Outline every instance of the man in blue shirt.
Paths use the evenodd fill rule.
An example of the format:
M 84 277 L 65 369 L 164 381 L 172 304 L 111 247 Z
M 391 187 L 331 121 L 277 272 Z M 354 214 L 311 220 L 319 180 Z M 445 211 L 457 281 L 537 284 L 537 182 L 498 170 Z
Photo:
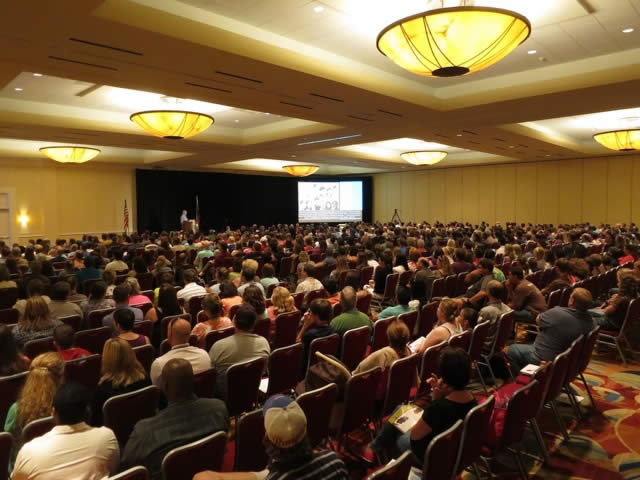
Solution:
M 400 315 L 406 313 L 410 311 L 409 305 L 408 305 L 411 299 L 411 294 L 410 290 L 406 287 L 403 286 L 398 288 L 397 293 L 397 297 L 398 305 L 388 307 L 381 311 L 378 315 L 378 319 L 382 319 Z

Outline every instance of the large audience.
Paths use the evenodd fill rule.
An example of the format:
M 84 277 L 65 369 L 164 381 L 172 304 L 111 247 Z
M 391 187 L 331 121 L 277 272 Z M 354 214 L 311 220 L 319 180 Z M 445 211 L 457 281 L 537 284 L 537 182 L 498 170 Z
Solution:
M 58 240 L 38 239 L 24 245 L 0 243 L 0 378 L 25 375 L 22 388 L 0 417 L 14 441 L 8 468 L 12 479 L 99 479 L 138 465 L 146 466 L 152 479 L 162 479 L 162 460 L 171 449 L 222 431 L 233 437 L 238 418 L 228 378 L 233 366 L 261 359 L 262 377 L 273 374 L 268 361 L 284 332 L 279 319 L 293 317 L 297 325 L 289 342 L 302 344 L 302 362 L 294 367 L 298 375 L 297 393 L 333 382 L 341 385 L 330 427 L 334 441 L 340 429 L 339 405 L 344 399 L 344 380 L 312 352 L 315 340 L 367 328 L 367 348 L 348 369 L 354 375 L 377 369 L 387 373 L 394 362 L 424 352 L 488 321 L 483 353 L 491 355 L 491 378 L 482 379 L 495 391 L 511 383 L 525 366 L 548 363 L 596 327 L 614 334 L 624 327 L 630 303 L 638 297 L 640 233 L 635 225 L 431 224 L 255 225 L 204 234 L 176 232 L 117 234 Z M 309 419 L 290 388 L 268 398 L 261 392 L 257 403 L 264 411 L 264 446 L 268 461 L 261 472 L 199 472 L 196 479 L 354 479 L 353 460 L 366 471 L 409 450 L 413 463 L 421 469 L 430 441 L 466 415 L 478 402 L 469 385 L 473 374 L 468 349 L 449 347 L 441 351 L 437 371 L 425 380 L 416 369 L 413 394 L 417 400 L 427 383 L 428 394 L 419 400 L 425 411 L 414 427 L 402 435 L 390 422 L 367 424 L 376 434 L 371 443 L 342 449 L 340 441 L 311 445 L 307 431 Z M 104 408 L 110 399 L 157 386 L 160 399 L 123 439 L 105 426 Z M 94 389 L 66 378 L 67 365 L 100 353 L 101 370 Z M 500 318 L 509 313 L 518 327 L 502 350 L 492 351 Z M 51 431 L 26 442 L 22 433 L 30 422 L 52 416 Z M 96 352 L 80 341 L 78 333 L 91 330 L 107 331 Z M 197 397 L 199 373 L 216 370 L 205 396 Z M 374 326 L 387 321 L 383 347 L 374 349 Z M 615 275 L 615 285 L 601 290 L 593 280 L 609 273 Z M 427 326 L 427 306 L 435 305 L 435 323 Z M 344 343 L 338 341 L 334 360 L 345 359 Z M 142 351 L 154 351 L 148 362 L 143 361 Z M 566 293 L 564 305 L 556 299 Z

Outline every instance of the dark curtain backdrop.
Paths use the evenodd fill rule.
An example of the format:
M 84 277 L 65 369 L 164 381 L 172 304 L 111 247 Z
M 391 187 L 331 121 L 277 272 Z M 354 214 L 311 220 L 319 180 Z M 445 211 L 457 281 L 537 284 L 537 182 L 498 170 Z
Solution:
M 260 224 L 267 225 L 281 223 L 296 223 L 298 218 L 297 203 L 297 178 L 216 173 L 146 170 L 136 170 L 137 206 L 138 231 L 151 231 L 174 230 L 181 228 L 179 220 L 182 209 L 187 210 L 189 219 L 195 218 L 196 194 L 199 198 L 202 231 L 213 229 L 219 230 L 228 225 L 235 227 L 242 225 Z M 363 220 L 370 223 L 372 216 L 372 177 L 314 177 L 308 181 L 320 181 L 359 180 L 363 181 Z

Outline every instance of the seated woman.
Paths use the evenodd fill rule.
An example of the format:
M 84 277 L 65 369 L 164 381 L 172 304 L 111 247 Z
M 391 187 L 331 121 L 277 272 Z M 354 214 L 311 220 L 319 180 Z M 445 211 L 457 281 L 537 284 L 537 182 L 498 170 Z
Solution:
M 211 331 L 225 328 L 233 326 L 233 324 L 229 318 L 222 315 L 222 303 L 218 295 L 214 294 L 207 294 L 202 301 L 202 309 L 207 319 L 204 321 L 200 322 L 193 328 L 192 333 L 198 337 L 198 345 L 202 348 L 204 348 L 206 335 Z
M 115 311 L 113 315 L 116 331 L 118 333 L 117 337 L 128 342 L 132 348 L 145 345 L 150 343 L 149 338 L 145 336 L 132 331 L 135 321 L 135 316 L 132 310 L 125 308 L 120 308 Z
M 600 325 L 602 330 L 620 331 L 626 315 L 629 304 L 632 300 L 638 297 L 638 284 L 632 274 L 630 269 L 620 269 L 618 272 L 618 285 L 619 291 L 613 295 L 597 309 L 593 309 L 589 311 L 597 324 Z M 630 273 L 621 273 L 626 271 Z
M 389 345 L 371 354 L 360 362 L 353 374 L 361 373 L 380 366 L 384 370 L 388 370 L 395 361 L 411 354 L 408 345 L 410 338 L 410 334 L 407 326 L 402 320 L 395 320 L 389 326 L 386 333 Z
M 29 367 L 30 363 L 30 359 L 21 353 L 10 329 L 5 324 L 0 324 L 0 377 L 9 376 L 26 371 Z
M 264 320 L 268 320 L 269 318 L 266 308 L 266 304 L 264 296 L 261 289 L 254 285 L 249 285 L 244 291 L 242 299 L 242 303 L 247 303 L 254 307 L 257 315 L 256 321 Z
M 425 409 L 421 418 L 407 433 L 402 434 L 391 423 L 386 423 L 378 435 L 362 453 L 363 458 L 369 462 L 373 463 L 375 457 L 386 450 L 391 450 L 395 456 L 409 450 L 414 454 L 416 463 L 422 465 L 425 452 L 430 442 L 435 436 L 449 428 L 457 421 L 464 418 L 471 408 L 477 405 L 475 398 L 466 388 L 470 374 L 470 360 L 468 355 L 463 349 L 447 347 L 441 353 L 438 364 L 439 377 L 434 375 L 429 381 L 432 389 L 432 403 Z
M 328 294 L 328 298 L 327 299 L 332 307 L 337 303 L 339 303 L 340 299 L 340 293 L 338 287 L 338 281 L 337 277 L 327 276 L 321 281 L 324 287 Z
M 287 288 L 283 287 L 276 287 L 274 290 L 271 298 L 272 306 L 268 307 L 267 314 L 273 325 L 278 314 L 292 312 L 296 310 L 294 299 Z
M 223 316 L 230 318 L 230 310 L 232 306 L 238 304 L 242 303 L 242 297 L 238 295 L 237 288 L 231 281 L 226 281 L 221 284 L 220 288 L 220 292 L 219 296 L 221 300 L 223 309 Z
M 63 323 L 58 320 L 52 320 L 47 302 L 40 296 L 35 296 L 27 299 L 23 315 L 13 330 L 13 335 L 21 349 L 28 341 L 36 339 L 53 336 L 53 332 L 56 327 Z
M 422 343 L 418 348 L 417 352 L 421 354 L 429 347 L 448 340 L 451 336 L 462 333 L 462 329 L 457 320 L 457 316 L 459 305 L 456 300 L 444 297 L 439 304 L 437 312 L 437 326 L 433 328 Z
M 395 260 L 393 270 L 396 273 L 403 273 L 408 270 L 409 270 L 409 268 L 406 255 L 402 254 L 398 254 L 395 258 Z
M 113 294 L 113 290 L 115 289 L 115 273 L 112 271 L 108 271 L 106 270 L 102 272 L 102 279 L 106 285 L 106 291 L 105 296 L 108 298 L 112 298 Z
M 111 308 L 115 308 L 115 302 L 111 299 L 105 298 L 107 286 L 105 282 L 101 281 L 97 281 L 92 286 L 88 299 L 82 302 L 80 306 L 83 311 L 85 320 L 88 319 L 88 316 L 91 311 Z
M 129 305 L 139 305 L 153 302 L 145 295 L 142 296 L 140 286 L 138 280 L 134 277 L 127 277 L 126 282 L 129 286 L 131 291 L 129 299 Z
M 130 343 L 120 338 L 108 339 L 103 348 L 101 376 L 92 403 L 91 426 L 101 426 L 103 422 L 102 414 L 104 403 L 111 397 L 135 391 L 151 384 L 143 367 L 137 359 Z

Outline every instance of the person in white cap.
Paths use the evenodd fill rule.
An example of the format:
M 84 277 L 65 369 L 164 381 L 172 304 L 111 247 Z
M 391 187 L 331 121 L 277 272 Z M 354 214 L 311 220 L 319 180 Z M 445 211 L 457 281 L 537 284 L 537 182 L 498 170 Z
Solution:
M 222 472 L 204 471 L 194 476 L 193 480 L 274 480 L 300 478 L 307 480 L 347 480 L 349 475 L 345 465 L 335 452 L 323 449 L 313 452 L 307 437 L 307 420 L 304 412 L 292 398 L 284 395 L 274 395 L 266 401 L 263 408 L 265 432 L 264 446 L 269 459 L 268 468 L 260 472 Z

